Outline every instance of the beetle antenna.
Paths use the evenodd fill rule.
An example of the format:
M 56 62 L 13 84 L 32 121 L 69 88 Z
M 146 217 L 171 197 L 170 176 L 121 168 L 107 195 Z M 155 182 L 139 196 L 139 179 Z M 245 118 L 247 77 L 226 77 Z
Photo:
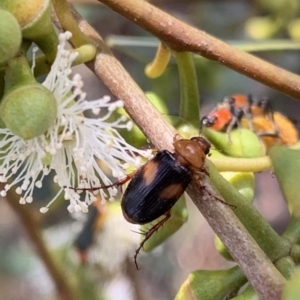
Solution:
M 127 175 L 123 178 L 109 185 L 105 185 L 97 187 L 82 188 L 78 187 L 70 187 L 64 186 L 64 188 L 68 188 L 77 191 L 95 191 L 101 189 L 105 189 L 110 188 L 115 186 L 120 187 L 133 178 L 135 174 L 138 171 L 133 171 L 132 173 L 126 174 Z

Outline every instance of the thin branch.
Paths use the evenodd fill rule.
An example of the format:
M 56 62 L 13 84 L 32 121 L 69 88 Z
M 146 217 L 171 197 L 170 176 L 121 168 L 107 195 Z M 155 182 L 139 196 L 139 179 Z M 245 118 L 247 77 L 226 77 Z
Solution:
M 275 66 L 267 62 L 252 55 L 239 50 L 222 41 L 171 16 L 145 1 L 135 0 L 119 1 L 121 0 L 98 0 L 105 4 L 115 11 L 122 15 L 154 35 L 172 49 L 176 51 L 189 51 L 203 56 L 209 59 L 220 63 L 236 71 L 292 97 L 300 101 L 300 77 L 281 68 Z
M 250 281 L 255 287 L 258 294 L 262 299 L 280 299 L 281 291 L 285 280 L 269 260 L 233 213 L 229 207 L 217 201 L 209 195 L 215 193 L 208 178 L 202 178 L 205 188 L 199 185 L 199 181 L 192 182 L 187 191 L 197 207 L 208 221 L 213 229 L 228 248 Z M 119 62 L 114 58 L 112 54 L 96 31 L 84 20 L 80 16 L 74 9 L 73 12 L 75 18 L 76 18 L 81 29 L 87 36 L 93 39 L 102 51 L 96 57 L 94 62 L 88 64 L 89 68 L 97 75 L 117 98 L 124 101 L 126 110 L 141 129 L 158 149 L 164 149 L 173 150 L 173 139 L 176 133 L 174 128 L 166 122 L 156 109 L 152 106 L 143 93 Z
M 63 268 L 60 268 L 49 251 L 43 239 L 42 234 L 40 230 L 40 226 L 31 211 L 31 207 L 22 205 L 19 202 L 19 198 L 11 189 L 7 193 L 7 202 L 18 216 L 20 219 L 22 225 L 26 231 L 36 251 L 53 281 L 56 287 L 59 299 L 64 300 L 75 300 L 76 298 L 72 291 L 71 287 L 69 285 L 67 280 L 63 274 Z
M 79 29 L 77 24 L 71 14 L 66 0 L 52 0 L 53 7 L 57 16 L 59 16 L 62 25 L 67 24 L 68 28 L 69 31 L 72 32 L 71 43 L 76 43 L 77 47 L 87 44 L 91 43 L 91 42 Z

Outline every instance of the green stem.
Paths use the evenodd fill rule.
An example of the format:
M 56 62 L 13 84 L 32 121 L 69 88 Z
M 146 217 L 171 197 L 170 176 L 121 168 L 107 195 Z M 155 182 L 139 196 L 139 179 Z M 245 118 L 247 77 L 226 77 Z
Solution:
M 52 63 L 55 59 L 57 52 L 57 46 L 59 45 L 59 41 L 55 30 L 51 24 L 47 33 L 47 35 L 43 34 L 40 36 L 35 38 L 34 42 L 36 43 L 45 55 L 49 63 Z
M 299 217 L 292 215 L 290 221 L 290 222 L 282 236 L 283 237 L 287 239 L 291 244 L 295 244 L 300 242 L 300 217 Z
M 220 175 L 214 166 L 210 162 L 209 169 L 210 179 L 223 198 L 229 203 L 235 205 L 237 208 L 233 210 L 234 214 L 236 215 L 246 228 L 258 244 L 273 262 L 289 254 L 290 248 L 290 243 L 285 239 L 279 236 L 268 223 L 248 201 L 230 184 Z
M 291 258 L 292 256 L 293 261 L 295 261 L 298 265 L 300 261 L 300 245 L 294 244 L 291 249 L 290 254 Z
M 286 39 L 279 39 L 275 40 L 267 40 L 256 42 L 243 42 L 231 40 L 225 41 L 229 44 L 240 50 L 247 52 L 264 52 L 294 50 L 299 50 L 300 46 L 299 42 L 293 41 Z M 126 36 L 116 35 L 110 34 L 106 39 L 108 46 L 115 48 L 122 49 L 125 47 L 157 47 L 159 43 L 156 38 L 146 37 Z M 203 59 L 198 55 L 194 55 L 194 59 Z
M 6 93 L 23 85 L 36 83 L 36 81 L 32 73 L 27 60 L 25 56 L 21 55 L 18 56 L 8 61 L 7 66 L 5 70 L 5 88 L 4 92 Z
M 0 99 L 2 99 L 4 92 L 5 86 L 4 73 L 5 75 L 4 69 L 1 69 L 0 72 Z
M 192 53 L 186 52 L 173 52 L 178 66 L 180 81 L 181 96 L 180 103 L 179 117 L 190 124 L 196 128 L 199 128 L 200 124 L 199 117 L 199 95 L 197 81 L 197 77 Z
M 44 10 L 41 10 L 31 25 L 26 27 L 22 32 L 23 38 L 32 41 L 34 41 L 46 56 L 49 63 L 52 63 L 55 59 L 59 42 L 57 34 L 51 21 L 51 6 L 50 0 L 48 0 Z
M 300 46 L 299 42 L 292 41 L 290 40 L 279 39 L 277 40 L 268 40 L 256 42 L 233 42 L 227 41 L 235 47 L 243 51 L 248 52 L 258 52 L 277 51 L 296 50 L 300 50 Z
M 272 166 L 272 164 L 269 157 L 267 156 L 263 156 L 265 157 L 253 158 L 241 158 L 223 157 L 221 158 L 209 157 L 209 159 L 215 166 L 219 172 L 224 172 L 228 171 L 235 172 L 260 172 L 265 170 L 269 170 Z
M 90 43 L 69 51 L 73 52 L 77 52 L 79 54 L 78 55 L 72 63 L 72 66 L 74 66 L 82 64 L 90 61 L 94 59 L 96 52 L 96 47 Z M 43 55 L 39 55 L 41 56 L 36 57 L 35 61 L 36 63 L 34 70 L 34 74 L 36 78 L 37 77 L 47 74 L 50 70 L 51 67 L 47 61 L 46 57 Z
M 277 261 L 276 261 L 275 265 L 276 267 L 280 272 L 286 279 L 290 278 L 292 274 L 293 273 L 296 266 L 295 262 L 291 256 L 287 256 L 282 258 Z
M 63 29 L 72 32 L 72 37 L 70 40 L 75 47 L 79 47 L 86 44 L 91 44 L 92 42 L 87 36 L 82 33 L 78 26 L 78 24 L 71 14 L 67 1 L 63 0 L 52 0 L 52 2 L 54 9 Z
M 74 61 L 73 62 L 72 66 L 77 65 L 83 64 L 90 61 L 94 59 L 97 51 L 96 46 L 95 46 L 92 44 L 87 44 L 80 46 L 72 51 L 74 51 L 78 53 L 78 55 Z

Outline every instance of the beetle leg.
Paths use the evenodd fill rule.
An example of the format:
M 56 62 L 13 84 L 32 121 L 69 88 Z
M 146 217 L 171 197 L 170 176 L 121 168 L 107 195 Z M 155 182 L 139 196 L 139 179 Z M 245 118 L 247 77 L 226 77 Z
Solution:
M 202 167 L 201 172 L 205 173 L 209 178 L 209 172 L 204 168 L 203 169 Z
M 234 209 L 238 208 L 236 206 L 225 201 L 214 195 L 209 191 L 208 190 L 205 185 L 201 185 L 203 186 L 201 188 L 203 189 L 215 200 L 225 205 L 229 206 L 233 209 Z
M 234 209 L 238 208 L 234 205 L 228 203 L 218 197 L 217 197 L 211 193 L 201 181 L 199 176 L 197 175 L 193 177 L 195 178 L 194 179 L 199 181 L 201 185 L 201 187 L 200 188 L 204 190 L 212 197 L 217 201 L 225 205 L 229 206 L 233 209 Z M 202 170 L 200 171 L 203 172 L 207 175 L 209 176 L 209 174 L 208 174 Z
M 138 248 L 136 250 L 134 256 L 134 262 L 137 270 L 139 270 L 140 269 L 137 262 L 137 258 L 140 251 L 143 247 L 145 243 L 154 233 L 158 231 L 160 227 L 162 227 L 167 220 L 171 217 L 171 211 L 167 211 L 169 212 L 165 213 L 164 218 L 154 225 L 146 232 L 142 232 L 143 235 L 145 235 L 145 237 Z

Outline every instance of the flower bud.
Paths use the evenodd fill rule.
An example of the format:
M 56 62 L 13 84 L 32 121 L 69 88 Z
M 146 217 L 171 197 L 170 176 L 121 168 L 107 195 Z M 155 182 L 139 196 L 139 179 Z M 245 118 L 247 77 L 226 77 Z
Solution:
M 248 20 L 245 25 L 245 28 L 246 32 L 251 38 L 259 40 L 269 38 L 275 34 L 279 28 L 280 24 L 272 19 L 268 16 L 266 17 L 253 17 Z
M 7 10 L 13 14 L 17 20 L 20 25 L 22 30 L 23 38 L 34 42 L 38 45 L 40 49 L 44 52 L 46 56 L 48 61 L 54 61 L 57 49 L 58 39 L 51 21 L 50 10 L 50 0 L 28 0 L 24 1 L 16 0 L 2 0 L 0 3 L 0 7 Z
M 52 124 L 53 126 L 57 113 L 57 105 L 56 100 L 52 93 L 45 87 L 37 82 L 32 74 L 26 58 L 22 55 L 19 55 L 9 60 L 5 69 L 5 91 L 0 106 L 0 117 L 8 129 L 13 133 L 25 140 L 34 138 L 44 133 Z
M 238 290 L 247 280 L 243 274 L 237 266 L 226 270 L 202 270 L 196 271 L 190 274 L 179 290 L 174 300 L 201 299 L 224 299 L 230 292 Z
M 0 45 L 1 43 L 0 52 L 0 64 L 10 59 L 16 55 L 19 50 L 21 44 L 22 38 L 21 33 L 21 29 L 17 21 L 13 15 L 9 12 L 0 8 L 0 18 L 1 22 L 0 33 Z
M 297 19 L 293 19 L 289 24 L 287 28 L 288 32 L 292 39 L 296 41 L 300 41 L 300 18 L 295 18 Z
M 177 125 L 176 128 L 179 134 L 184 138 L 189 139 L 191 138 L 199 135 L 199 130 L 190 124 L 185 123 L 181 123 L 178 127 Z
M 232 130 L 229 134 L 227 133 L 217 131 L 204 127 L 202 130 L 204 134 L 214 146 L 215 148 L 223 153 L 233 157 L 240 157 L 251 158 L 260 157 L 265 155 L 266 151 L 264 144 L 260 140 L 255 133 L 247 129 L 241 128 L 234 130 Z
M 285 285 L 284 288 L 283 292 L 282 297 L 281 299 L 288 300 L 294 300 L 299 298 L 300 291 L 300 287 L 299 283 L 300 279 L 300 267 L 296 268 L 294 272 Z
M 11 93 L 7 93 L 2 100 L 0 108 L 0 116 L 5 124 L 12 132 L 25 140 L 34 138 L 44 133 L 55 121 L 57 112 L 56 100 L 51 92 L 40 84 L 36 83 L 37 84 L 28 85 L 14 89 Z

